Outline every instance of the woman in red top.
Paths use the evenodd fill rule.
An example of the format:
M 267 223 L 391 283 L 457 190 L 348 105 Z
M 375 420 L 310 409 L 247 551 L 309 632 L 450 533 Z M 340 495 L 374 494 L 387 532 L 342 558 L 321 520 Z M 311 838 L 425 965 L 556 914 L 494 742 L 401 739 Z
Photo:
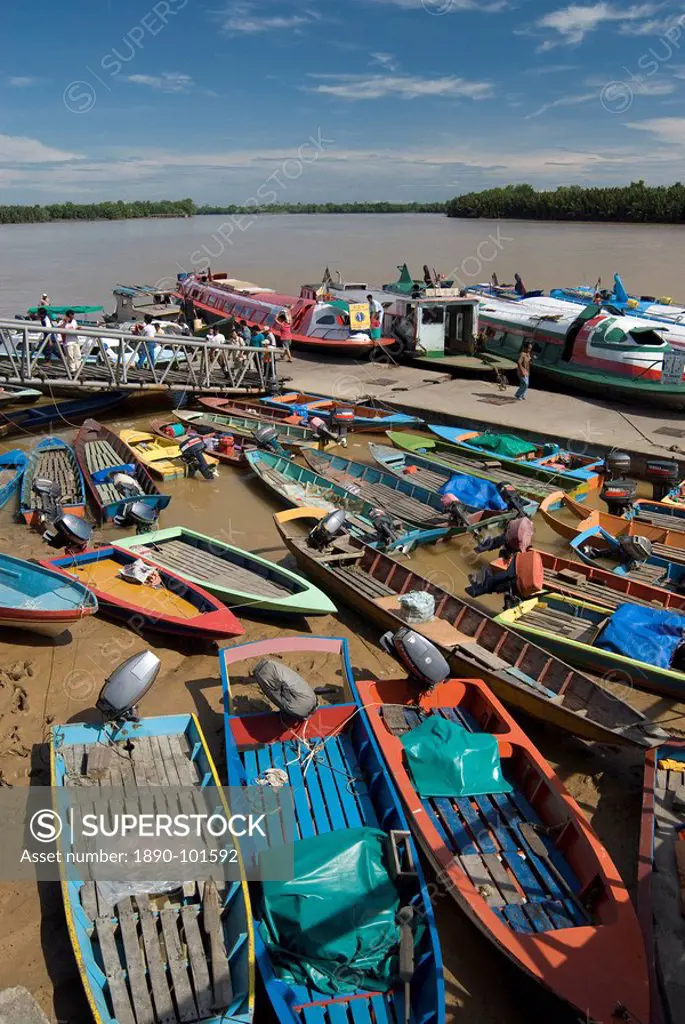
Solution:
M 287 361 L 292 362 L 291 347 L 291 322 L 288 313 L 284 311 L 278 314 L 277 318 L 279 335 L 282 347 Z

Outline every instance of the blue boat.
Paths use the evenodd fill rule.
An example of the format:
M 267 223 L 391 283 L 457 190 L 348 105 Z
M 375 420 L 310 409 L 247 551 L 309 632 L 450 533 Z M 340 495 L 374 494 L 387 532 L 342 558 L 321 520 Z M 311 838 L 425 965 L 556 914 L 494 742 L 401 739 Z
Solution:
M 28 459 L 25 453 L 18 449 L 13 449 L 0 455 L 0 508 L 4 507 L 18 488 L 26 467 Z
M 444 988 L 441 953 L 431 905 L 416 850 L 393 783 L 368 724 L 366 712 L 349 703 L 318 707 L 301 727 L 286 724 L 278 711 L 235 715 L 230 677 L 234 667 L 245 660 L 301 653 L 323 657 L 327 681 L 339 688 L 352 682 L 352 670 L 346 640 L 326 637 L 283 637 L 227 648 L 220 652 L 229 787 L 254 786 L 270 768 L 285 773 L 294 804 L 295 834 L 292 849 L 296 866 L 300 842 L 309 852 L 333 833 L 341 848 L 369 830 L 384 844 L 385 885 L 393 877 L 392 862 L 401 869 L 394 884 L 402 904 L 411 908 L 423 927 L 414 929 L 414 972 L 408 984 L 410 1007 L 406 1014 L 405 989 L 395 974 L 393 950 L 387 950 L 385 984 L 365 972 L 361 959 L 337 963 L 332 985 L 316 984 L 300 960 L 278 955 L 263 910 L 268 883 L 264 883 L 255 930 L 256 958 L 264 984 L 279 1024 L 437 1024 L 445 1022 Z M 287 826 L 270 815 L 271 855 L 287 838 Z M 337 928 L 343 929 L 339 900 L 331 899 L 331 915 Z M 270 842 L 265 838 L 255 845 L 252 867 Z M 318 972 L 318 977 L 329 981 L 331 960 Z M 368 912 L 358 914 L 360 924 L 374 924 Z M 318 900 L 326 900 L 326 888 L 318 892 Z M 321 917 L 326 924 L 325 906 Z
M 60 573 L 25 560 L 0 553 L 0 626 L 29 631 L 52 637 L 60 635 L 83 618 L 98 612 L 98 603 L 94 594 L 80 582 L 68 580 Z
M 621 314 L 661 322 L 675 326 L 685 326 L 685 308 L 681 305 L 673 305 L 670 298 L 664 297 L 658 300 L 651 296 L 638 297 L 629 295 L 619 274 L 614 274 L 612 291 L 602 290 L 598 286 L 594 288 L 588 285 L 581 285 L 574 288 L 558 288 L 550 291 L 550 297 L 575 303 L 584 306 L 597 300 L 602 307 Z
M 125 894 L 126 884 L 85 881 L 72 870 L 63 870 L 62 889 L 68 929 L 78 968 L 95 1024 L 133 1024 L 140 1021 L 195 1024 L 251 1024 L 254 1018 L 254 950 L 251 909 L 244 871 L 240 863 L 239 881 L 225 881 L 218 870 L 212 881 L 191 878 L 192 868 L 184 867 L 184 884 L 137 880 L 131 894 Z M 83 723 L 53 726 L 51 737 L 51 785 L 59 790 L 87 786 L 102 799 L 109 787 L 125 787 L 127 797 L 143 786 L 142 804 L 154 787 L 195 787 L 200 791 L 221 786 L 206 741 L 194 714 L 156 716 L 132 722 L 97 725 Z M 63 857 L 69 850 L 66 827 L 62 833 Z M 178 877 L 179 869 L 170 868 L 170 878 Z M 131 881 L 135 880 L 135 867 L 130 870 Z
M 618 539 L 600 526 L 592 526 L 578 534 L 574 539 L 570 540 L 570 546 L 581 560 L 589 565 L 607 569 L 606 560 L 614 563 L 609 570 L 620 576 L 682 594 L 685 589 L 685 564 L 673 562 L 660 555 L 654 554 L 639 563 L 631 563 Z
M 457 477 L 462 485 L 460 499 L 465 507 L 473 510 L 503 508 L 496 498 L 492 501 L 496 491 L 495 484 L 485 478 L 450 468 L 431 459 L 401 451 L 389 446 L 379 445 L 369 442 L 369 451 L 374 461 L 400 479 L 408 482 L 412 481 L 430 491 L 440 494 L 440 488 Z M 525 515 L 532 517 L 539 507 L 539 502 L 526 497 L 524 501 Z
M 76 459 L 74 449 L 64 441 L 56 437 L 46 437 L 31 450 L 22 480 L 20 496 L 20 514 L 29 525 L 35 525 L 45 511 L 45 499 L 33 490 L 33 484 L 36 479 L 42 478 L 49 479 L 58 485 L 60 490 L 60 501 L 64 512 L 81 517 L 85 516 L 86 498 L 84 479 Z
M 277 409 L 287 409 L 291 414 L 300 416 L 303 423 L 315 416 L 328 420 L 340 415 L 345 417 L 339 421 L 349 428 L 371 432 L 378 432 L 399 427 L 420 427 L 424 421 L 416 416 L 396 412 L 390 408 L 370 402 L 348 402 L 316 394 L 297 392 L 287 392 L 281 395 L 261 398 L 260 402 L 269 407 Z
M 20 430 L 25 432 L 42 430 L 57 420 L 64 425 L 71 425 L 76 421 L 97 413 L 102 413 L 122 403 L 128 396 L 125 392 L 113 391 L 99 393 L 82 398 L 60 402 L 54 401 L 36 408 L 9 411 L 0 411 L 0 435 L 4 436 L 9 433 Z

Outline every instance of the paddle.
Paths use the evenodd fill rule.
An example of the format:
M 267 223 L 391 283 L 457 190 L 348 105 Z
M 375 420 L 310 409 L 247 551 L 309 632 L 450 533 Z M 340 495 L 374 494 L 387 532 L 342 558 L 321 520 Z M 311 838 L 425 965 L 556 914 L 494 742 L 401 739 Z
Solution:
M 414 909 L 410 905 L 399 908 L 396 919 L 400 927 L 399 968 L 399 977 L 404 984 L 405 1024 L 410 1024 L 411 1016 L 411 1000 L 410 986 L 414 971 L 414 942 L 413 927 Z
M 552 861 L 550 852 L 544 843 L 535 825 L 529 822 L 524 822 L 519 825 L 521 835 L 534 854 L 540 859 L 545 861 L 548 869 L 554 876 L 559 884 L 567 893 L 572 901 L 584 917 L 588 917 L 588 911 L 577 895 L 573 890 L 563 875 Z

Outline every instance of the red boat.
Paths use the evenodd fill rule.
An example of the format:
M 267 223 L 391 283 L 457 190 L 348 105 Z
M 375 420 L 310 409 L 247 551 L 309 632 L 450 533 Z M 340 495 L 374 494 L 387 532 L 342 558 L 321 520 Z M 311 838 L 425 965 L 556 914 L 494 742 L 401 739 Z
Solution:
M 271 408 L 257 400 L 234 400 L 216 397 L 198 397 L 199 404 L 211 411 L 227 415 L 237 415 L 262 420 L 271 420 L 298 425 L 301 421 L 301 417 L 293 414 L 286 408 Z
M 649 1022 L 650 1004 L 648 969 L 639 923 L 624 882 L 577 804 L 562 786 L 543 757 L 482 681 L 450 679 L 417 698 L 417 689 L 403 679 L 355 683 L 359 699 L 364 706 L 419 841 L 450 895 L 486 936 L 515 963 L 578 1012 L 581 1019 L 606 1024 Z M 495 793 L 460 797 L 419 797 L 413 784 L 400 736 L 435 714 L 475 734 L 489 733 L 497 738 L 503 783 Z
M 242 444 L 231 443 L 233 439 L 231 434 L 218 431 L 208 434 L 204 431 L 200 433 L 192 430 L 187 430 L 179 421 L 153 420 L 150 424 L 150 429 L 152 433 L 165 439 L 173 438 L 180 442 L 189 437 L 196 436 L 215 436 L 218 441 L 218 446 L 212 449 L 209 454 L 221 463 L 236 466 L 245 466 L 245 454 Z M 181 428 L 180 432 L 177 428 Z
M 292 321 L 291 343 L 293 348 L 336 354 L 346 354 L 359 357 L 396 344 L 395 338 L 371 339 L 368 333 L 353 330 L 350 323 L 350 304 L 341 299 L 328 302 L 265 291 L 252 290 L 238 291 L 225 280 L 225 275 L 214 274 L 210 280 L 204 275 L 179 275 L 177 296 L 181 301 L 192 300 L 193 305 L 211 324 L 232 317 L 244 320 L 250 325 L 276 327 L 276 318 L 286 307 L 290 310 Z

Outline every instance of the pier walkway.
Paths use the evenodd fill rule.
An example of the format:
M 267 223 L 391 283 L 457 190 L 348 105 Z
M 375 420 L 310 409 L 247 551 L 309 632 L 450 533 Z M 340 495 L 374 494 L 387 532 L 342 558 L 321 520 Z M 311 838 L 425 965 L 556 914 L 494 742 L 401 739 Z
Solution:
M 263 392 L 272 387 L 276 379 L 276 361 L 266 349 L 211 344 L 200 339 L 168 334 L 149 339 L 119 330 L 104 328 L 79 328 L 77 334 L 55 327 L 49 332 L 44 331 L 36 321 L 0 320 L 0 382 L 72 389 L 75 393 L 109 390 L 126 391 L 157 390 L 225 394 Z M 57 335 L 56 351 L 49 360 L 49 333 Z M 149 346 L 154 346 L 154 359 L 150 360 Z

